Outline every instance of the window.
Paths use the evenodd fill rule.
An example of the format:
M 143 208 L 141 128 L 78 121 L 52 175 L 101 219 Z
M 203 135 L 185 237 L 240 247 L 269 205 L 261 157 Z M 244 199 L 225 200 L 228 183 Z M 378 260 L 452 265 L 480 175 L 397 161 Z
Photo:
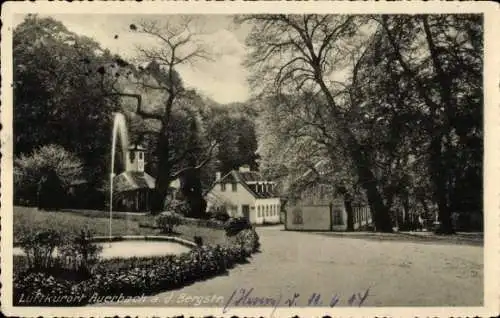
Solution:
M 144 153 L 142 152 L 137 153 L 140 155 L 138 156 L 140 161 L 141 159 L 142 161 Z
M 237 191 L 237 185 L 238 184 L 234 183 L 232 185 L 232 191 L 235 192 Z
M 226 189 L 226 184 L 222 183 L 220 184 L 221 188 L 221 190 L 223 193 Z
M 266 216 L 269 216 L 269 205 L 266 205 Z
M 258 217 L 261 217 L 261 211 L 260 206 L 257 206 L 257 213 Z

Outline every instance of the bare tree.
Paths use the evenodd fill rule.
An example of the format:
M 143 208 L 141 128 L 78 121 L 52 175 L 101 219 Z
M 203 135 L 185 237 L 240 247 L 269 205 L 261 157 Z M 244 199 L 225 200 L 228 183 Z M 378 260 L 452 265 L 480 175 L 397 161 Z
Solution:
M 138 47 L 139 59 L 144 62 L 152 63 L 155 67 L 149 70 L 155 81 L 144 80 L 145 77 L 140 78 L 140 85 L 145 88 L 164 91 L 166 95 L 166 99 L 160 111 L 146 111 L 139 103 L 135 113 L 143 118 L 159 121 L 159 131 L 152 132 L 157 136 L 157 146 L 158 162 L 156 176 L 155 194 L 152 200 L 152 212 L 162 211 L 164 205 L 164 201 L 170 182 L 189 170 L 198 170 L 208 163 L 213 156 L 217 143 L 213 141 L 206 148 L 203 155 L 198 158 L 191 158 L 188 165 L 177 169 L 176 164 L 187 156 L 194 149 L 187 149 L 183 153 L 176 156 L 172 156 L 173 141 L 170 135 L 170 128 L 172 126 L 174 106 L 193 97 L 193 92 L 185 90 L 177 70 L 180 65 L 194 63 L 201 60 L 210 60 L 210 55 L 199 34 L 194 29 L 193 25 L 196 21 L 191 17 L 175 17 L 176 21 L 143 20 L 136 24 L 129 25 L 131 30 L 149 37 L 156 41 L 157 45 L 150 47 Z

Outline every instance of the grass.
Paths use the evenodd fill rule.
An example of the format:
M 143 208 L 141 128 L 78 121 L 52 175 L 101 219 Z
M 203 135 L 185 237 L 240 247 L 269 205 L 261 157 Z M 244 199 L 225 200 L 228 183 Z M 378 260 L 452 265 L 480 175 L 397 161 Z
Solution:
M 14 235 L 14 244 L 16 245 L 19 241 L 21 234 L 30 229 L 45 229 L 50 228 L 66 232 L 71 231 L 80 231 L 81 229 L 88 228 L 97 236 L 104 236 L 109 235 L 109 214 L 102 211 L 92 211 L 85 213 L 70 211 L 38 211 L 36 208 L 15 206 L 14 209 L 13 225 Z M 132 235 L 151 235 L 162 234 L 159 230 L 153 227 L 155 217 L 147 215 L 142 216 L 117 214 L 117 217 L 113 216 L 112 227 L 112 234 L 117 236 Z M 175 228 L 175 236 L 188 240 L 193 241 L 195 236 L 201 236 L 204 244 L 227 244 L 227 241 L 224 230 L 211 228 L 199 227 L 194 225 L 186 224 Z

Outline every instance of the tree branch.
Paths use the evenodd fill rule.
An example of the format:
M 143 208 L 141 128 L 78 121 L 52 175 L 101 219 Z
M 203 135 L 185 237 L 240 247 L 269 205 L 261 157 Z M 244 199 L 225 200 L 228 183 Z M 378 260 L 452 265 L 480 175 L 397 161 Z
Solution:
M 170 179 L 175 179 L 181 176 L 185 172 L 193 169 L 194 170 L 198 170 L 205 166 L 212 158 L 213 160 L 213 151 L 218 144 L 217 142 L 213 142 L 209 148 L 208 153 L 204 159 L 196 165 L 194 166 L 190 166 L 183 168 L 176 172 L 172 174 L 171 175 Z

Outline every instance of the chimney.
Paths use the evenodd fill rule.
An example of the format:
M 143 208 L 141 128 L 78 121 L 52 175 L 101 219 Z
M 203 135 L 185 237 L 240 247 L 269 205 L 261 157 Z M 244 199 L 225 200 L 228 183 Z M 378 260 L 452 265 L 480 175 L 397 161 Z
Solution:
M 221 172 L 218 171 L 216 172 L 215 181 L 217 181 L 221 179 Z

